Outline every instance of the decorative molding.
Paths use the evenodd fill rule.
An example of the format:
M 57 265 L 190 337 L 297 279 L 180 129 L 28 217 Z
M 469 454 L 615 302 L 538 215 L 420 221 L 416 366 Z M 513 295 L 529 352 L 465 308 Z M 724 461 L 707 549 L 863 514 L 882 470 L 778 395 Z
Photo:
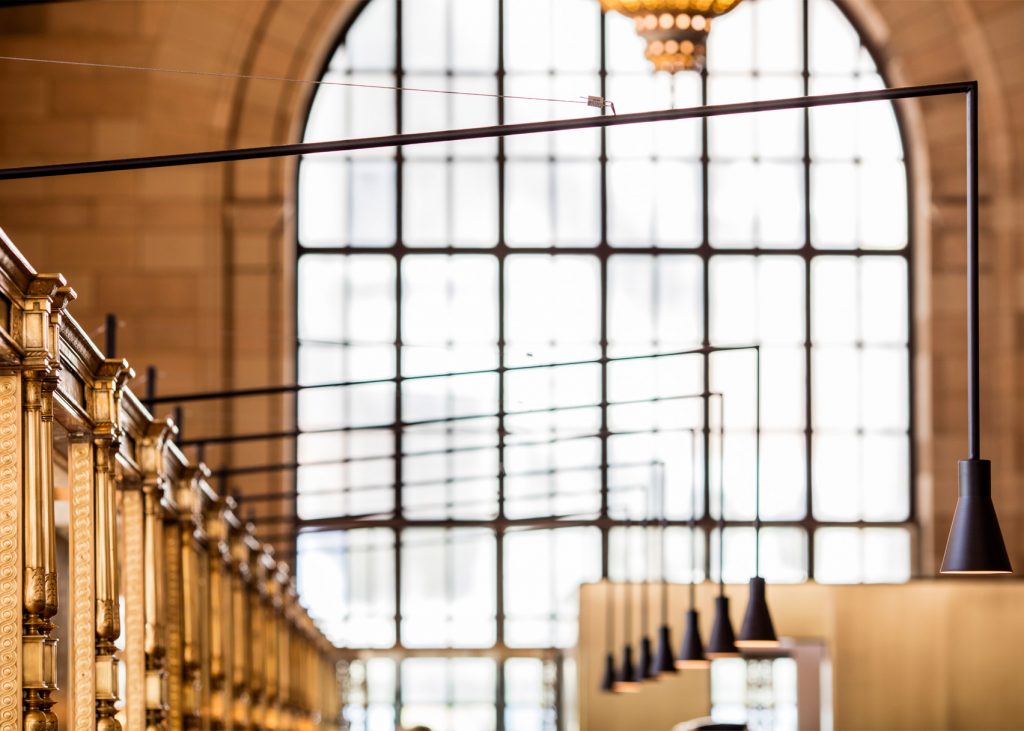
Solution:
M 95 549 L 94 545 L 95 519 L 92 448 L 92 441 L 72 441 L 69 446 L 70 523 L 70 568 L 72 593 L 71 640 L 71 667 L 73 674 L 72 719 L 73 731 L 93 731 L 96 727 L 95 625 L 96 615 L 94 573 Z
M 164 571 L 166 591 L 166 613 L 164 617 L 166 632 L 166 665 L 168 692 L 168 726 L 171 731 L 181 731 L 183 727 L 182 705 L 184 700 L 182 682 L 182 658 L 183 640 L 181 628 L 183 615 L 182 608 L 182 583 L 181 578 L 182 558 L 180 530 L 176 523 L 171 523 L 164 527 L 164 566 L 159 568 Z
M 0 731 L 20 731 L 22 715 L 21 658 L 22 611 L 21 604 L 21 544 L 20 529 L 21 465 L 20 422 L 20 374 L 0 376 Z
M 127 679 L 125 693 L 126 731 L 146 731 L 145 664 L 144 570 L 143 555 L 143 506 L 141 490 L 130 489 L 122 492 L 123 503 L 124 568 L 123 581 L 125 600 L 125 662 Z

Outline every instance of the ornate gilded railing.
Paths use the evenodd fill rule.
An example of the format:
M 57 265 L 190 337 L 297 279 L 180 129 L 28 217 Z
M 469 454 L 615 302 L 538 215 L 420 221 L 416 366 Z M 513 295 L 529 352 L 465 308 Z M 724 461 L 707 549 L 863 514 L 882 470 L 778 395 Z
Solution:
M 154 418 L 127 386 L 134 374 L 126 361 L 105 357 L 67 311 L 76 294 L 59 274 L 38 274 L 0 230 L 0 731 L 56 731 L 59 717 L 76 731 L 279 731 L 341 728 L 335 651 L 299 604 L 291 570 L 238 518 L 234 502 L 211 489 L 205 466 L 191 464 L 173 442 L 174 423 Z M 67 604 L 59 603 L 60 587 L 66 587 Z M 60 648 L 57 633 L 69 638 Z

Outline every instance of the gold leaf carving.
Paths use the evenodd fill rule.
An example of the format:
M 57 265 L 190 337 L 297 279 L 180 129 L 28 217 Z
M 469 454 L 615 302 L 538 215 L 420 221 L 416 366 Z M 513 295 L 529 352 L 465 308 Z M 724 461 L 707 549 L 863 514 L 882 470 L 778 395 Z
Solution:
M 0 731 L 17 731 L 20 722 L 22 694 L 19 671 L 21 646 L 20 557 L 19 512 L 20 484 L 20 417 L 18 403 L 20 375 L 2 375 L 0 379 Z
M 74 731 L 88 731 L 95 728 L 96 711 L 95 652 L 95 628 L 93 571 L 94 561 L 94 524 L 91 443 L 77 442 L 70 445 L 71 454 L 70 477 L 71 494 L 72 586 L 72 623 L 71 627 L 72 665 L 74 676 L 73 717 Z
M 145 709 L 145 663 L 144 644 L 145 640 L 144 613 L 143 517 L 142 494 L 136 490 L 129 490 L 123 493 L 124 579 L 125 607 L 125 657 L 127 678 L 125 700 L 127 731 L 144 731 L 146 726 Z

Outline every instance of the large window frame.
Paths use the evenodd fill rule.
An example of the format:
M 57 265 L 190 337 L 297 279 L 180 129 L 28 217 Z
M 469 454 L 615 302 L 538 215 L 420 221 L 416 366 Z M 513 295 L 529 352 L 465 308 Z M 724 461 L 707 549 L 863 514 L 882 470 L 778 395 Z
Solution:
M 494 247 L 410 246 L 403 241 L 404 155 L 400 148 L 395 155 L 395 242 L 388 246 L 305 247 L 298 243 L 296 263 L 305 255 L 391 255 L 396 262 L 396 302 L 402 302 L 402 261 L 412 255 L 485 255 L 497 259 L 498 385 L 498 409 L 493 415 L 497 422 L 499 464 L 504 464 L 506 362 L 505 357 L 505 274 L 509 257 L 523 255 L 585 256 L 595 258 L 600 268 L 600 340 L 601 415 L 600 510 L 594 518 L 566 521 L 553 516 L 509 520 L 504 511 L 505 484 L 504 471 L 498 473 L 498 515 L 495 520 L 410 518 L 404 515 L 402 487 L 406 479 L 403 473 L 402 350 L 402 306 L 395 306 L 395 388 L 393 424 L 394 446 L 394 508 L 390 517 L 297 520 L 297 526 L 319 531 L 381 528 L 393 531 L 395 645 L 381 652 L 432 657 L 484 654 L 497 658 L 497 728 L 503 728 L 504 704 L 502 685 L 504 659 L 516 657 L 534 657 L 562 665 L 557 647 L 511 647 L 505 643 L 505 544 L 509 530 L 590 527 L 600 532 L 600 575 L 593 578 L 618 578 L 610 545 L 613 533 L 637 525 L 610 512 L 608 396 L 608 283 L 609 261 L 612 256 L 694 256 L 700 259 L 702 310 L 700 347 L 711 350 L 711 261 L 720 257 L 798 257 L 804 262 L 804 382 L 805 516 L 798 520 L 761 520 L 764 527 L 799 527 L 806 535 L 806 580 L 815 579 L 815 533 L 824 528 L 907 528 L 911 536 L 911 568 L 917 564 L 917 541 L 914 478 L 914 387 L 912 357 L 907 358 L 908 517 L 898 521 L 829 521 L 814 518 L 813 401 L 812 262 L 829 257 L 895 256 L 905 261 L 907 301 L 913 303 L 913 210 L 908 210 L 906 247 L 898 249 L 822 249 L 812 246 L 811 126 L 809 110 L 803 111 L 803 243 L 797 248 L 781 249 L 758 247 L 718 248 L 709 239 L 709 193 L 709 120 L 700 121 L 701 235 L 697 247 L 649 246 L 618 248 L 609 243 L 607 134 L 600 132 L 600 239 L 596 246 L 510 246 L 505 239 L 507 210 L 504 190 L 507 159 L 504 140 L 498 140 L 498 241 Z M 465 650 L 405 647 L 402 641 L 402 574 L 403 532 L 423 528 L 459 529 L 484 528 L 493 531 L 495 570 L 495 641 L 490 648 Z M 717 525 L 709 479 L 705 475 L 701 511 L 695 522 L 704 545 L 702 578 L 714 575 L 714 530 Z M 506 94 L 504 52 L 506 0 L 497 0 L 498 52 L 496 92 Z M 401 11 L 403 0 L 396 0 L 394 73 L 399 86 L 405 76 L 401 41 L 404 31 Z M 803 94 L 810 94 L 808 0 L 799 0 L 803 15 Z M 706 404 L 703 416 L 703 464 L 713 463 L 712 417 Z M 601 96 L 608 94 L 604 43 L 606 18 L 601 16 Z M 703 391 L 712 392 L 710 354 L 701 355 Z M 908 144 L 903 145 L 908 209 L 913 202 Z M 403 94 L 396 94 L 395 119 L 398 133 L 403 131 Z M 914 350 L 913 316 L 907 307 L 907 349 L 911 357 Z M 725 520 L 726 529 L 751 527 L 751 520 Z M 702 102 L 708 103 L 708 73 L 700 75 Z M 666 525 L 681 530 L 690 525 L 690 520 L 667 520 Z M 902 141 L 908 139 L 898 106 L 896 116 Z M 880 73 L 878 54 L 860 36 Z M 353 648 L 354 656 L 372 656 L 378 651 Z M 498 101 L 498 122 L 505 122 L 504 105 Z M 346 43 L 347 27 L 336 45 Z M 851 25 L 860 30 L 839 2 Z M 401 697 L 396 699 L 396 711 L 400 713 Z

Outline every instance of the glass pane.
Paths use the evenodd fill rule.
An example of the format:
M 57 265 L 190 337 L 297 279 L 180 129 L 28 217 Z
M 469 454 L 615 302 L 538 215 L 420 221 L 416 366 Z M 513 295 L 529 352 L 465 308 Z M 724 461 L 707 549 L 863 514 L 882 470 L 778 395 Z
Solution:
M 821 583 L 901 583 L 911 579 L 911 544 L 909 531 L 905 529 L 873 528 L 860 529 L 852 528 L 822 528 L 815 532 L 815 580 Z
M 608 170 L 608 237 L 611 245 L 627 247 L 671 246 L 676 247 L 695 247 L 700 243 L 702 207 L 702 175 L 699 163 L 662 160 L 625 160 L 609 163 Z
M 760 574 L 769 583 L 799 583 L 807 579 L 807 537 L 805 532 L 799 528 L 765 527 L 760 532 Z M 755 532 L 753 528 L 735 527 L 725 529 L 724 572 L 725 580 L 729 583 L 746 583 L 755 572 Z M 718 581 L 719 571 L 719 541 L 716 529 L 711 536 L 711 581 Z
M 658 595 L 656 600 L 660 601 L 659 589 L 652 585 L 664 578 L 674 583 L 700 582 L 705 579 L 705 549 L 704 532 L 698 529 L 692 533 L 689 528 L 670 527 L 662 531 L 658 529 L 645 530 L 641 527 L 619 528 L 611 529 L 609 536 L 609 575 L 612 581 L 652 582 L 648 599 Z
M 299 258 L 299 271 L 298 334 L 300 341 L 341 345 L 393 343 L 395 331 L 395 261 L 392 257 L 371 255 L 355 257 L 347 256 L 308 255 Z
M 485 529 L 423 529 L 405 529 L 402 535 L 402 596 L 403 600 L 402 641 L 408 647 L 489 647 L 495 642 L 495 546 L 493 532 Z
M 637 355 L 693 348 L 700 345 L 702 337 L 702 267 L 698 257 L 672 256 L 651 257 L 631 255 L 611 256 L 608 266 L 608 328 L 609 352 L 611 356 Z
M 313 618 L 331 641 L 342 647 L 389 647 L 395 643 L 394 620 L 395 605 L 394 558 L 394 535 L 390 529 L 360 529 L 360 530 L 302 534 L 298 535 L 298 589 Z
M 599 168 L 595 162 L 565 162 L 555 165 L 545 162 L 523 161 L 510 161 L 506 167 L 507 202 L 506 233 L 509 244 L 515 246 L 535 246 L 544 247 L 565 245 L 594 246 L 599 240 L 600 206 Z
M 402 660 L 401 667 L 402 722 L 404 728 L 420 726 L 436 729 L 450 729 L 457 731 L 476 729 L 487 731 L 494 729 L 496 724 L 495 708 L 497 683 L 495 662 L 488 658 L 441 658 L 419 657 Z
M 536 731 L 556 728 L 558 719 L 557 713 L 550 689 L 554 682 L 557 669 L 554 663 L 531 658 L 509 658 L 504 663 L 505 707 L 505 730 L 510 731 Z
M 714 344 L 729 345 L 755 343 L 797 345 L 802 344 L 804 337 L 804 263 L 800 258 L 787 256 L 755 257 L 739 256 L 717 256 L 710 261 L 711 337 Z
M 497 261 L 494 257 L 477 255 L 445 256 L 405 256 L 402 265 L 402 321 L 403 371 L 406 376 L 496 368 L 498 363 L 497 344 L 498 315 L 497 288 Z
M 507 534 L 505 540 L 505 579 L 506 643 L 512 647 L 566 647 L 575 643 L 577 634 L 578 588 L 581 583 L 595 581 L 600 578 L 600 532 L 595 528 L 564 528 L 552 530 L 513 531 Z
M 599 287 L 599 269 L 597 260 L 588 256 L 540 256 L 518 255 L 506 259 L 506 311 L 507 365 L 514 366 L 596 358 L 600 352 L 598 347 L 601 301 Z

